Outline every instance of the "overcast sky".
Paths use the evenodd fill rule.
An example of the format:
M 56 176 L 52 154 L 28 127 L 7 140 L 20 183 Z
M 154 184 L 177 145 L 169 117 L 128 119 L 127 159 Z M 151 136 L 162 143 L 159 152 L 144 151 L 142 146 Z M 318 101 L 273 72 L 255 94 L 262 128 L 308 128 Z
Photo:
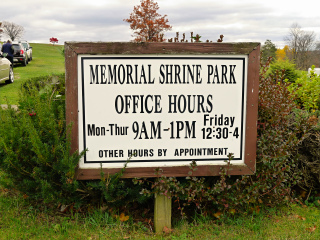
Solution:
M 158 0 L 159 13 L 168 15 L 169 22 L 173 27 L 170 32 L 165 32 L 165 38 L 175 37 L 175 32 L 185 33 L 189 39 L 191 31 L 200 34 L 203 40 L 209 39 L 215 42 L 223 33 L 225 42 L 259 42 L 264 43 L 268 38 L 279 47 L 284 47 L 284 38 L 288 33 L 290 26 L 294 23 L 298 23 L 304 31 L 315 31 L 317 41 L 320 41 L 320 16 L 319 1 L 311 0 L 298 1 L 266 0 L 262 1 L 254 0 Z M 42 43 L 49 43 L 49 38 L 54 37 L 58 38 L 60 45 L 67 41 L 129 41 L 133 39 L 131 30 L 128 23 L 122 20 L 128 18 L 134 6 L 141 4 L 139 0 L 33 0 L 1 0 L 1 6 L 0 21 L 7 21 L 22 25 L 26 30 L 23 38 L 31 42 Z

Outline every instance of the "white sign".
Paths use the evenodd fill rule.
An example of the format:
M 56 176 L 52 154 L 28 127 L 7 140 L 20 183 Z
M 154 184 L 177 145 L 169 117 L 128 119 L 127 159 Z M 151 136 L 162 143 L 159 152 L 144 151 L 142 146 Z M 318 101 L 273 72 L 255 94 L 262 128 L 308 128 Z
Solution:
M 224 164 L 229 153 L 234 153 L 233 164 L 244 164 L 244 159 L 246 108 L 248 59 L 247 55 L 110 55 L 78 55 L 79 150 L 88 150 L 80 163 L 80 168 L 100 168 L 100 164 L 105 168 L 122 168 L 124 163 L 130 158 L 129 167 L 149 167 L 182 166 L 190 164 L 191 160 L 196 160 L 198 165 L 219 165 Z

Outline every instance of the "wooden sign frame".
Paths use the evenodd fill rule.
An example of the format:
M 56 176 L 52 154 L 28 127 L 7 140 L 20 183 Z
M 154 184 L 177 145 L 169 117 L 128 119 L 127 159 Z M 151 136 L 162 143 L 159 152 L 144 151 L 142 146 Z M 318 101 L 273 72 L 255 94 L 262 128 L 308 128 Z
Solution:
M 247 84 L 246 121 L 244 156 L 244 164 L 238 165 L 230 165 L 227 172 L 232 175 L 246 175 L 255 173 L 256 155 L 257 127 L 258 101 L 259 81 L 260 53 L 260 43 L 250 42 L 252 43 L 144 43 L 122 42 L 113 43 L 109 42 L 104 43 L 102 42 L 95 43 L 91 42 L 65 42 L 65 49 L 66 81 L 66 116 L 67 124 L 72 123 L 71 135 L 72 137 L 71 152 L 79 151 L 79 136 L 78 129 L 79 125 L 78 112 L 78 55 L 112 55 L 116 54 L 125 55 L 141 55 L 145 54 L 170 55 L 224 55 L 248 55 Z M 140 167 L 138 168 L 127 168 L 123 177 L 127 178 L 140 177 L 155 177 L 155 167 Z M 226 165 L 203 165 L 197 167 L 197 171 L 194 172 L 193 176 L 217 176 L 221 170 L 221 167 L 226 167 Z M 174 166 L 170 167 L 161 167 L 162 171 L 162 175 L 180 177 L 187 176 L 190 170 L 188 166 Z M 81 180 L 100 179 L 101 168 L 94 169 L 77 169 L 77 179 Z M 113 174 L 121 170 L 118 168 L 105 168 L 101 170 L 106 174 Z

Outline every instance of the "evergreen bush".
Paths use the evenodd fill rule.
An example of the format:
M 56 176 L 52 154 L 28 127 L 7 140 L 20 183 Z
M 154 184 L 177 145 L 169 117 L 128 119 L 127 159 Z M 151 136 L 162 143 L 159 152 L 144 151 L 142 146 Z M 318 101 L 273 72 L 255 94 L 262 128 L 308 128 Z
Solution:
M 36 200 L 42 200 L 47 203 L 55 201 L 63 203 L 69 202 L 73 202 L 77 196 L 75 193 L 78 188 L 78 182 L 74 180 L 75 176 L 75 168 L 81 155 L 75 153 L 70 156 L 70 139 L 65 122 L 65 116 L 64 101 L 59 98 L 64 93 L 64 74 L 50 78 L 42 79 L 44 87 L 40 93 L 37 87 L 30 81 L 26 82 L 22 88 L 18 111 L 11 108 L 7 110 L 0 110 L 1 127 L 0 132 L 0 168 L 11 181 L 14 187 L 27 196 Z M 33 80 L 40 84 L 40 78 Z
M 299 76 L 299 72 L 296 69 L 296 65 L 288 60 L 278 60 L 278 59 L 270 63 L 271 62 L 267 63 L 270 64 L 266 72 L 264 77 L 269 78 L 269 77 L 273 79 L 275 81 L 281 81 L 286 80 L 290 82 L 294 82 Z M 281 76 L 282 78 L 280 79 L 277 77 Z
M 1 123 L 0 134 L 0 169 L 2 173 L 0 180 L 1 185 L 17 189 L 27 198 L 33 201 L 78 207 L 84 205 L 101 204 L 106 203 L 117 206 L 130 202 L 147 200 L 147 198 L 139 194 L 140 189 L 132 183 L 131 179 L 121 179 L 124 169 L 113 176 L 106 176 L 102 175 L 101 180 L 91 181 L 76 181 L 75 171 L 79 161 L 84 152 L 70 154 L 71 139 L 69 134 L 70 126 L 66 126 L 65 111 L 65 74 L 55 76 L 39 77 L 30 80 L 22 84 L 18 112 L 10 107 L 6 110 L 0 109 L 0 119 Z

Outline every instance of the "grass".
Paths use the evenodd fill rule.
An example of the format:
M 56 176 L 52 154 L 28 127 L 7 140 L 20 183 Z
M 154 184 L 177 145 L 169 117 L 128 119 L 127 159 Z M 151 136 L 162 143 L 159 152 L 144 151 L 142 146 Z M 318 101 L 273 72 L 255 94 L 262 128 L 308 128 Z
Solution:
M 320 239 L 320 232 L 318 228 L 320 225 L 320 210 L 318 207 L 292 204 L 292 205 L 276 209 L 275 208 L 262 210 L 258 213 L 226 218 L 221 220 L 207 218 L 199 216 L 191 224 L 181 220 L 175 224 L 173 231 L 169 233 L 157 234 L 153 233 L 147 225 L 143 223 L 135 221 L 131 219 L 127 222 L 121 222 L 113 217 L 108 213 L 97 209 L 88 214 L 72 213 L 67 215 L 47 210 L 44 207 L 41 211 L 30 206 L 24 198 L 17 193 L 13 194 L 4 189 L 0 189 L 0 239 L 93 239 L 181 239 L 260 239 Z
M 20 64 L 14 64 L 14 73 L 15 79 L 13 84 L 6 84 L 4 83 L 0 84 L 0 104 L 7 104 L 6 98 L 9 104 L 18 104 L 18 100 L 19 98 L 18 94 L 18 90 L 23 82 L 29 79 L 34 77 L 45 76 L 62 73 L 65 71 L 64 61 L 64 57 L 62 53 L 63 46 L 55 45 L 55 46 L 47 44 L 37 44 L 35 43 L 30 45 L 33 47 L 33 60 L 25 67 Z

